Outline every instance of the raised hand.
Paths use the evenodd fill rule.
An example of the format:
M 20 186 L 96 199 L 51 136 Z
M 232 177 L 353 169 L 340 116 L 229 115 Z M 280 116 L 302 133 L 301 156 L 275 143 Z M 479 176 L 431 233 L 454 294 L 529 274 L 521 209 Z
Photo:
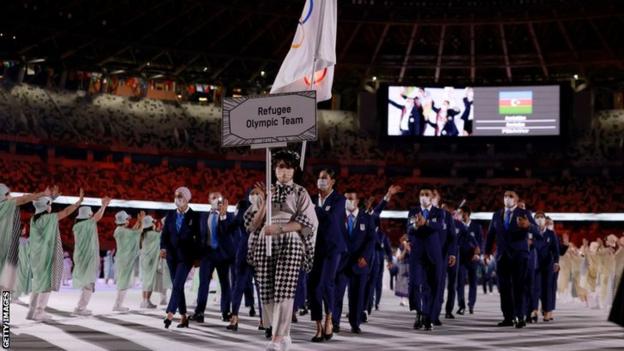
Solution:
M 83 202 L 84 198 L 84 190 L 81 188 L 80 187 L 79 193 L 79 197 L 78 204 L 81 204 Z
M 102 197 L 101 204 L 104 208 L 105 207 L 109 205 L 111 201 L 111 198 L 109 197 L 104 197 L 103 199 Z
M 391 185 L 388 189 L 387 194 L 388 192 L 388 195 L 392 196 L 402 191 L 402 187 L 399 185 Z
M 229 204 L 227 199 L 224 199 L 222 203 L 219 206 L 219 215 L 221 216 L 225 216 L 227 213 L 228 204 Z
M 54 198 L 55 198 L 61 195 L 59 191 L 59 189 L 58 185 L 54 185 L 52 188 L 51 193 L 51 197 Z

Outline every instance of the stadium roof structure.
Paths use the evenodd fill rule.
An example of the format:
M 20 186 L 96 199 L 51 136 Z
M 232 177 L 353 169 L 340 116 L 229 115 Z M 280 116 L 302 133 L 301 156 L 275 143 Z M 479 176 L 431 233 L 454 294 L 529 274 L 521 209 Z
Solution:
M 624 63 L 624 2 L 615 0 L 445 0 L 338 0 L 339 10 L 337 49 L 338 62 L 334 88 L 340 90 L 358 89 L 374 76 L 377 82 L 410 82 L 474 84 L 483 83 L 554 81 L 570 80 L 575 75 L 595 80 L 621 79 Z M 164 78 L 190 82 L 202 81 L 229 84 L 270 85 L 291 43 L 304 0 L 213 1 L 191 0 L 101 0 L 56 2 L 51 0 L 3 1 L 3 20 L 0 24 L 0 59 L 28 63 L 39 62 L 58 71 L 72 69 L 124 75 L 139 75 L 152 79 Z

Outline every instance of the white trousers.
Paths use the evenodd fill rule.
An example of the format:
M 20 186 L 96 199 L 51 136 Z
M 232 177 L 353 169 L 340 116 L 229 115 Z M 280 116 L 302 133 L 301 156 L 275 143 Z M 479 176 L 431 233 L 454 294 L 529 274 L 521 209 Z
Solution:
M 283 337 L 290 336 L 290 329 L 291 327 L 294 299 L 289 299 L 278 303 L 264 304 L 262 314 L 264 327 L 272 326 L 272 335 Z

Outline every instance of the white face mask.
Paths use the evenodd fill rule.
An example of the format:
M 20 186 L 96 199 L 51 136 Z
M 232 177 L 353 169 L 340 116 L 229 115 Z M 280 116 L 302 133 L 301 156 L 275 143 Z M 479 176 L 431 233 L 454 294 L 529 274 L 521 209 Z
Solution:
M 250 204 L 251 202 L 252 207 L 256 208 L 258 207 L 259 197 L 257 194 L 252 194 L 248 197 Z
M 537 224 L 541 227 L 544 227 L 546 223 L 546 219 L 541 217 L 537 218 L 536 219 Z
M 350 212 L 351 212 L 355 211 L 356 207 L 357 207 L 355 201 L 356 200 L 352 200 L 348 199 L 345 204 L 346 204 L 346 209 Z
M 318 179 L 317 181 L 317 185 L 318 189 L 324 191 L 328 189 L 329 187 L 329 181 L 326 179 Z
M 280 183 L 287 183 L 293 179 L 294 173 L 294 169 L 284 168 L 276 168 L 275 172 L 277 179 Z
M 515 198 L 511 197 L 504 197 L 504 206 L 507 208 L 512 208 L 516 205 L 516 201 Z
M 182 198 L 175 198 L 174 201 L 175 204 L 178 209 L 182 208 L 183 207 L 187 204 L 186 200 Z
M 420 196 L 420 203 L 421 207 L 425 208 L 430 206 L 431 204 L 431 197 L 427 196 Z

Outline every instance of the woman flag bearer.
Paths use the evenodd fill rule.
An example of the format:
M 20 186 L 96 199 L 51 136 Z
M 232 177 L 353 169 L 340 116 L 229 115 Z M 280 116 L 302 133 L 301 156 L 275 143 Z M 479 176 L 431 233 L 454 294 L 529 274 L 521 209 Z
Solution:
M 291 344 L 290 333 L 294 297 L 299 275 L 302 269 L 309 273 L 312 267 L 318 222 L 314 206 L 306 189 L 294 182 L 296 170 L 299 174 L 299 155 L 293 151 L 281 150 L 273 155 L 275 175 L 277 179 L 271 200 L 272 210 L 272 225 L 265 224 L 260 232 L 256 231 L 265 218 L 262 210 L 255 213 L 251 211 L 247 228 L 250 233 L 248 257 L 251 265 L 255 268 L 262 302 L 264 307 L 263 312 L 264 325 L 272 327 L 272 341 L 268 346 L 267 350 L 287 350 Z M 272 256 L 266 256 L 266 237 L 272 236 Z
M 99 265 L 100 261 L 99 252 L 99 241 L 97 228 L 97 224 L 102 218 L 107 207 L 112 199 L 106 197 L 101 200 L 101 206 L 97 213 L 94 215 L 90 207 L 86 206 L 80 207 L 76 222 L 73 227 L 73 231 L 75 243 L 73 256 L 74 266 L 72 277 L 72 284 L 74 288 L 82 289 L 81 295 L 74 313 L 78 315 L 91 315 L 91 311 L 86 308 L 93 294 L 99 271 Z

